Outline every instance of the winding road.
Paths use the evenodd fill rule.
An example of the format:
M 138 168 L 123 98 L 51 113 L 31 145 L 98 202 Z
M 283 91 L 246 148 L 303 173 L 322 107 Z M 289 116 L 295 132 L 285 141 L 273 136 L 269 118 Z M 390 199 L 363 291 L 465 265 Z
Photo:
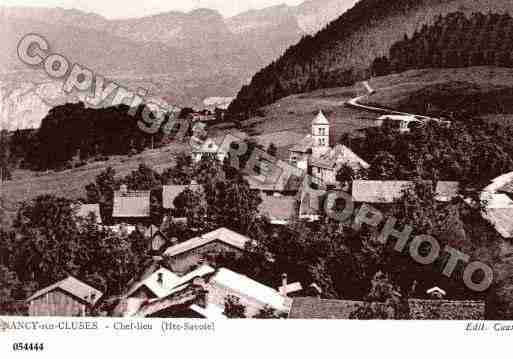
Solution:
M 354 108 L 371 112 L 388 115 L 398 115 L 414 117 L 420 121 L 425 123 L 431 121 L 442 122 L 446 122 L 439 119 L 422 115 L 413 114 L 389 109 L 385 108 L 367 105 L 362 104 L 358 101 L 360 101 L 368 96 L 368 94 L 356 97 L 345 102 L 345 105 Z M 393 87 L 380 88 L 379 91 L 385 91 Z

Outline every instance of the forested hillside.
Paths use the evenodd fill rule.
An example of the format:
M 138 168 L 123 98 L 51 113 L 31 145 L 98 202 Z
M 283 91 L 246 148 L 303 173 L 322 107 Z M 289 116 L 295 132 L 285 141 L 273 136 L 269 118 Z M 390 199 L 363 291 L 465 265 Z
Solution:
M 395 72 L 401 72 L 411 69 L 426 68 L 430 67 L 443 68 L 491 65 L 505 67 L 513 67 L 513 18 L 508 14 L 488 14 L 474 13 L 470 17 L 461 12 L 456 12 L 443 17 L 439 17 L 434 24 L 430 26 L 424 25 L 420 31 L 415 31 L 412 36 L 405 35 L 404 39 L 395 43 L 391 48 L 388 56 L 379 57 L 374 61 L 371 69 L 373 74 L 379 76 Z
M 423 26 L 441 22 L 440 17 L 458 11 L 468 16 L 475 12 L 500 14 L 513 11 L 513 2 L 504 0 L 494 1 L 480 0 L 362 0 L 353 7 L 314 36 L 306 36 L 297 44 L 289 48 L 284 55 L 255 75 L 249 85 L 243 87 L 230 107 L 230 114 L 246 117 L 254 113 L 256 109 L 291 94 L 311 91 L 315 89 L 347 85 L 370 76 L 370 67 L 375 59 L 386 55 L 394 43 L 421 31 Z M 436 44 L 441 49 L 448 48 L 449 35 L 437 39 L 444 44 Z
M 105 156 L 114 155 L 128 155 L 138 153 L 147 147 L 159 145 L 165 136 L 159 130 L 154 136 L 142 131 L 137 124 L 141 117 L 140 111 L 134 116 L 130 116 L 128 106 L 124 105 L 102 109 L 86 108 L 82 102 L 74 104 L 67 104 L 53 108 L 43 120 L 39 129 L 35 131 L 24 131 L 18 130 L 12 133 L 9 141 L 10 157 L 11 161 L 18 162 L 21 167 L 38 170 L 70 168 L 83 163 L 89 159 L 101 159 Z

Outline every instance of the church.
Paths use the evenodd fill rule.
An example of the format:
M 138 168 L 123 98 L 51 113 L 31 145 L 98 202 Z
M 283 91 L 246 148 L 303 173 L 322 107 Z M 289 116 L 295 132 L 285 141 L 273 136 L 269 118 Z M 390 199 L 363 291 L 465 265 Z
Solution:
M 290 164 L 302 170 L 329 185 L 337 185 L 336 176 L 340 168 L 344 165 L 348 165 L 355 171 L 370 168 L 369 164 L 344 145 L 339 144 L 334 147 L 330 147 L 330 123 L 321 110 L 311 123 L 311 133 L 306 136 L 289 150 L 290 155 L 289 160 Z

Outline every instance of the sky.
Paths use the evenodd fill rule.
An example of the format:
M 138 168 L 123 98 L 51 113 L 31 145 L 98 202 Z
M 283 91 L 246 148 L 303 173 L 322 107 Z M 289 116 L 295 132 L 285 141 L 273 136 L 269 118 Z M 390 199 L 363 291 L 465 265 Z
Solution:
M 9 6 L 27 6 L 52 7 L 73 8 L 88 12 L 94 12 L 109 18 L 115 18 L 138 17 L 174 10 L 183 11 L 188 11 L 198 8 L 206 8 L 215 9 L 222 13 L 225 17 L 234 15 L 250 9 L 257 9 L 280 4 L 296 5 L 301 3 L 305 0 L 0 0 L 0 5 Z

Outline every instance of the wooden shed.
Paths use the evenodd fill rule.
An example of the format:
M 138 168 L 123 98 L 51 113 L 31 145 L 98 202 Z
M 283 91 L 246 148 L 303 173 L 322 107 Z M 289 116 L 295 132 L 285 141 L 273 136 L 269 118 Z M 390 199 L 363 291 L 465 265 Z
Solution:
M 71 276 L 65 279 L 40 290 L 27 299 L 29 306 L 29 316 L 86 316 L 102 296 L 102 292 Z

